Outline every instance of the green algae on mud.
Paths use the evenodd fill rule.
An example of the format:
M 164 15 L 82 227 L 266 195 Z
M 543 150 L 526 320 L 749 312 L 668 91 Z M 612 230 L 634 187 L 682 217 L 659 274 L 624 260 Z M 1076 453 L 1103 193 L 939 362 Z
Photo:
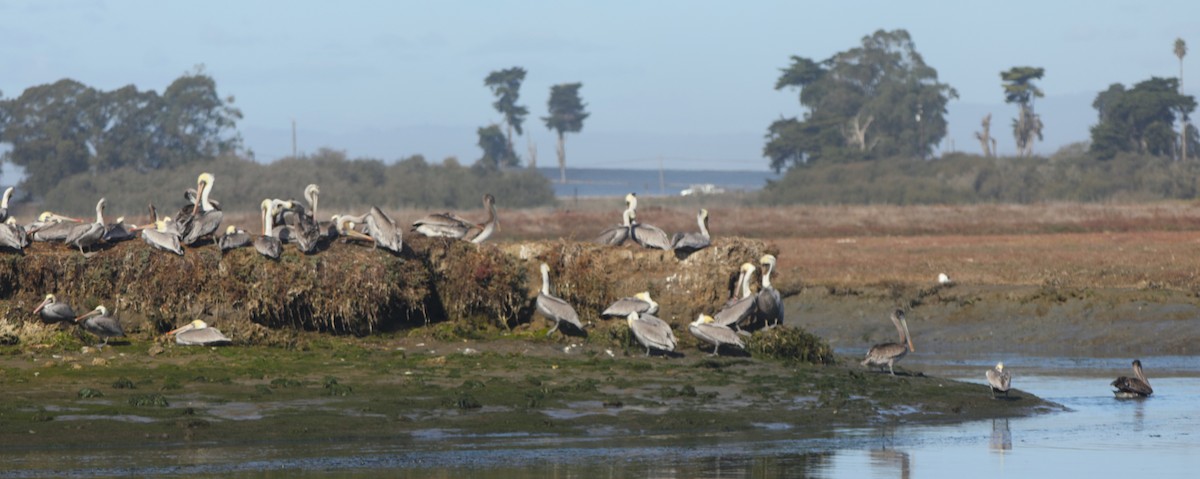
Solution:
M 1015 390 L 1012 400 L 992 400 L 988 387 L 904 372 L 895 377 L 850 366 L 755 360 L 747 357 L 650 357 L 587 345 L 563 346 L 562 342 L 497 339 L 481 342 L 445 342 L 416 338 L 319 338 L 302 349 L 267 347 L 188 348 L 135 341 L 85 353 L 14 351 L 0 357 L 0 386 L 8 393 L 0 406 L 0 446 L 8 450 L 43 447 L 85 447 L 97 441 L 123 447 L 185 444 L 196 440 L 211 444 L 235 444 L 280 440 L 330 440 L 350 438 L 403 438 L 426 429 L 453 430 L 465 433 L 523 433 L 583 436 L 601 429 L 609 434 L 708 433 L 752 430 L 760 424 L 782 424 L 815 432 L 881 423 L 947 421 L 1020 416 L 1055 410 L 1059 407 Z M 133 388 L 112 387 L 126 377 Z M 164 350 L 152 356 L 146 352 L 156 346 Z

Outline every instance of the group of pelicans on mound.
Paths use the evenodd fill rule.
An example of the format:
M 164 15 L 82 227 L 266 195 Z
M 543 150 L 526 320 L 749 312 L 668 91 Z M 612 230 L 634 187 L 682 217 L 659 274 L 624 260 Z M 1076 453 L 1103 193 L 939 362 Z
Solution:
M 783 323 L 784 309 L 779 292 L 771 285 L 770 278 L 777 261 L 775 256 L 768 254 L 761 257 L 760 262 L 766 268 L 762 276 L 761 289 L 755 294 L 751 292 L 750 283 L 756 267 L 748 262 L 741 266 L 737 286 L 723 308 L 712 315 L 702 314 L 688 326 L 689 332 L 699 339 L 713 345 L 712 355 L 718 355 L 722 345 L 745 349 L 745 343 L 740 336 L 755 328 L 770 328 Z M 659 309 L 659 304 L 651 298 L 649 291 L 642 291 L 631 297 L 620 298 L 599 314 L 603 318 L 625 318 L 633 337 L 645 347 L 647 356 L 654 350 L 673 353 L 678 342 L 668 322 L 654 315 Z M 548 336 L 565 324 L 586 335 L 585 328 L 574 308 L 566 301 L 551 293 L 549 274 L 550 266 L 543 262 L 540 266 L 542 285 L 536 300 L 537 311 L 555 324 L 546 335 Z
M 182 255 L 182 245 L 198 246 L 204 238 L 212 238 L 223 252 L 252 245 L 262 255 L 278 260 L 283 242 L 294 243 L 299 250 L 309 255 L 339 236 L 368 242 L 399 255 L 403 250 L 402 231 L 395 221 L 375 205 L 362 215 L 332 215 L 330 222 L 315 220 L 320 188 L 312 183 L 303 192 L 308 207 L 294 200 L 264 199 L 260 205 L 262 232 L 255 237 L 230 224 L 223 235 L 217 235 L 223 215 L 218 202 L 210 197 L 214 182 L 213 174 L 201 173 L 195 190 L 185 190 L 186 203 L 174 218 L 159 217 L 153 204 L 149 205 L 150 222 L 145 227 L 124 223 L 124 216 L 109 224 L 104 222 L 104 197 L 96 205 L 96 222 L 90 223 L 46 211 L 35 222 L 22 227 L 7 212 L 13 190 L 10 186 L 0 197 L 0 247 L 21 251 L 32 241 L 62 242 L 86 255 L 84 249 L 140 237 L 154 248 Z M 729 301 L 713 315 L 701 314 L 687 329 L 697 338 L 713 345 L 712 355 L 718 355 L 722 344 L 744 349 L 743 335 L 751 328 L 771 328 L 784 322 L 784 307 L 779 293 L 769 281 L 777 259 L 768 253 L 759 260 L 765 268 L 758 294 L 751 293 L 750 285 L 756 266 L 744 262 Z M 621 223 L 603 231 L 594 241 L 618 247 L 630 239 L 643 247 L 672 251 L 681 258 L 711 245 L 708 210 L 701 209 L 697 215 L 698 232 L 678 233 L 671 237 L 658 227 L 636 221 L 637 196 L 628 193 Z M 624 317 L 634 338 L 644 346 L 648 356 L 652 349 L 673 353 L 677 341 L 669 324 L 656 316 L 658 305 L 648 291 L 619 299 L 600 315 L 605 318 Z M 426 236 L 459 239 L 478 244 L 490 238 L 499 227 L 494 196 L 485 193 L 482 200 L 489 217 L 482 223 L 472 223 L 452 213 L 432 213 L 412 223 L 411 230 Z M 102 305 L 77 317 L 71 307 L 49 293 L 34 311 L 47 323 L 70 322 L 103 339 L 125 336 L 120 322 Z M 863 367 L 886 367 L 895 376 L 894 363 L 914 350 L 903 310 L 896 309 L 890 318 L 899 333 L 899 341 L 873 345 L 862 362 Z M 582 333 L 585 329 L 573 307 L 550 292 L 549 265 L 541 265 L 542 285 L 536 300 L 537 311 L 555 323 L 548 336 L 566 322 Z M 168 332 L 182 345 L 229 345 L 229 338 L 200 319 Z M 1133 360 L 1134 377 L 1121 376 L 1111 383 L 1118 397 L 1147 397 L 1153 393 L 1139 360 Z M 993 393 L 1009 393 L 1012 374 L 1000 363 L 984 373 Z
M 252 245 L 260 254 L 278 260 L 284 243 L 293 243 L 305 254 L 315 253 L 338 237 L 369 242 L 399 255 L 403 247 L 402 228 L 377 206 L 360 215 L 333 215 L 329 221 L 317 221 L 316 213 L 320 189 L 313 183 L 303 190 L 307 206 L 296 200 L 264 199 L 260 205 L 262 228 L 258 236 L 232 225 L 226 227 L 224 234 L 218 234 L 223 215 L 219 202 L 211 197 L 214 179 L 211 173 L 203 173 L 198 177 L 196 189 L 186 189 L 184 195 L 186 202 L 174 217 L 159 216 L 154 204 L 149 205 L 149 222 L 143 226 L 126 224 L 121 216 L 113 223 L 106 223 L 104 217 L 105 199 L 101 198 L 96 205 L 96 220 L 90 223 L 48 211 L 41 214 L 36 222 L 21 226 L 8 213 L 8 204 L 14 189 L 9 187 L 0 198 L 0 247 L 21 252 L 32 241 L 61 242 L 87 255 L 87 249 L 140 237 L 153 248 L 181 255 L 185 254 L 182 246 L 197 247 L 209 240 L 218 244 L 222 252 Z M 483 243 L 500 227 L 492 194 L 484 194 L 483 203 L 489 215 L 485 223 L 472 223 L 452 213 L 430 214 L 413 222 L 411 230 L 428 237 L 442 237 Z

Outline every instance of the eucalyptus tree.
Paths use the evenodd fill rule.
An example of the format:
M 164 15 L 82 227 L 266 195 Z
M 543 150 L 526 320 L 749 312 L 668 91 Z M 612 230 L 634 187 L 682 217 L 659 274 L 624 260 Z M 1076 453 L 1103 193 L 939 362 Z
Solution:
M 518 135 L 523 134 L 522 124 L 529 110 L 525 107 L 517 104 L 521 85 L 526 75 L 526 70 L 520 66 L 491 72 L 484 80 L 485 86 L 489 87 L 496 99 L 492 106 L 504 116 L 504 120 L 507 127 L 506 136 L 506 144 L 507 154 L 515 158 L 515 152 L 512 139 L 514 129 Z
M 1195 98 L 1179 93 L 1178 79 L 1153 77 L 1128 88 L 1118 82 L 1096 96 L 1092 106 L 1098 110 L 1099 122 L 1091 128 L 1091 152 L 1101 159 L 1108 159 L 1121 152 L 1126 152 L 1159 156 L 1173 156 L 1176 151 L 1178 138 L 1174 130 L 1176 115 L 1189 115 L 1196 107 Z M 1196 129 L 1192 127 L 1187 129 L 1185 140 L 1192 149 L 1200 142 Z
M 583 83 L 576 82 L 556 85 L 552 86 L 548 106 L 549 115 L 542 118 L 547 128 L 557 133 L 557 145 L 556 150 L 560 171 L 560 182 L 566 183 L 565 168 L 565 133 L 576 133 L 582 130 L 584 120 L 591 114 L 585 111 L 585 106 L 578 93 Z
M 1187 52 L 1187 47 L 1185 41 L 1181 38 L 1177 38 L 1174 43 L 1174 55 L 1178 58 L 1180 67 L 1179 82 L 1179 90 L 1181 95 L 1183 90 L 1183 59 Z M 1181 117 L 1181 126 L 1180 135 L 1181 159 L 1186 160 L 1188 156 L 1186 133 L 1188 129 L 1188 115 L 1184 114 Z
M 1027 157 L 1032 155 L 1033 141 L 1035 135 L 1040 142 L 1043 138 L 1042 132 L 1043 124 L 1039 116 L 1034 112 L 1034 99 L 1044 97 L 1043 91 L 1034 84 L 1033 80 L 1040 80 L 1044 75 L 1044 68 L 1025 66 L 1023 67 L 1014 67 L 1005 72 L 1001 72 L 1006 103 L 1016 103 L 1019 107 L 1018 117 L 1013 120 L 1013 131 L 1017 146 L 1019 156 Z
M 498 169 L 502 166 L 517 166 L 516 161 L 516 157 L 512 155 L 504 135 L 499 126 L 495 124 L 491 124 L 490 126 L 478 128 L 477 133 L 479 138 L 478 145 L 484 153 L 478 163 L 489 169 Z
M 908 32 L 902 29 L 891 31 L 880 30 L 861 39 L 861 45 L 820 61 L 793 55 L 789 67 L 782 69 L 775 86 L 776 90 L 799 89 L 799 103 L 807 110 L 803 117 L 782 118 L 769 125 L 764 153 L 775 171 L 816 161 L 830 161 L 885 158 L 898 156 L 925 157 L 946 135 L 946 104 L 958 94 L 951 86 L 937 81 L 937 71 L 924 62 Z

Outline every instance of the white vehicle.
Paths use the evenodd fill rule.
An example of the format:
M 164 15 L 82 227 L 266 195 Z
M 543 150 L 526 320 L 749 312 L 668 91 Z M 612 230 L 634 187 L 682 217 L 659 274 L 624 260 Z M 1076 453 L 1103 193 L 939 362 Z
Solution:
M 705 194 L 718 194 L 725 193 L 724 189 L 710 183 L 706 184 L 694 184 L 681 191 L 681 196 L 687 196 Z

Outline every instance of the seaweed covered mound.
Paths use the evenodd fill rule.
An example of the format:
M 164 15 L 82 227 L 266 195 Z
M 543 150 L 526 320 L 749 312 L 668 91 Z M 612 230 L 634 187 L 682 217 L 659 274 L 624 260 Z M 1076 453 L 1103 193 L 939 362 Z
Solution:
M 568 241 L 551 241 L 476 245 L 459 241 L 412 236 L 401 256 L 363 245 L 335 242 L 315 255 L 305 255 L 287 245 L 281 258 L 273 262 L 247 247 L 222 254 L 212 245 L 189 249 L 181 257 L 152 250 L 139 240 L 110 245 L 87 258 L 60 244 L 35 243 L 22 254 L 0 255 L 0 333 L 24 340 L 44 341 L 56 328 L 46 326 L 31 312 L 47 293 L 53 293 L 81 313 L 103 303 L 134 334 L 158 334 L 200 317 L 242 343 L 286 343 L 297 329 L 363 335 L 451 321 L 457 331 L 544 325 L 535 318 L 533 303 L 541 284 L 539 264 L 549 263 L 552 291 L 573 305 L 588 326 L 624 325 L 623 321 L 602 321 L 598 314 L 616 299 L 647 290 L 661 306 L 658 315 L 673 325 L 683 344 L 693 343 L 684 326 L 702 312 L 712 314 L 729 298 L 730 277 L 744 261 L 754 263 L 768 250 L 761 241 L 732 238 L 717 239 L 711 247 L 681 259 L 668 252 L 631 246 L 611 247 Z

